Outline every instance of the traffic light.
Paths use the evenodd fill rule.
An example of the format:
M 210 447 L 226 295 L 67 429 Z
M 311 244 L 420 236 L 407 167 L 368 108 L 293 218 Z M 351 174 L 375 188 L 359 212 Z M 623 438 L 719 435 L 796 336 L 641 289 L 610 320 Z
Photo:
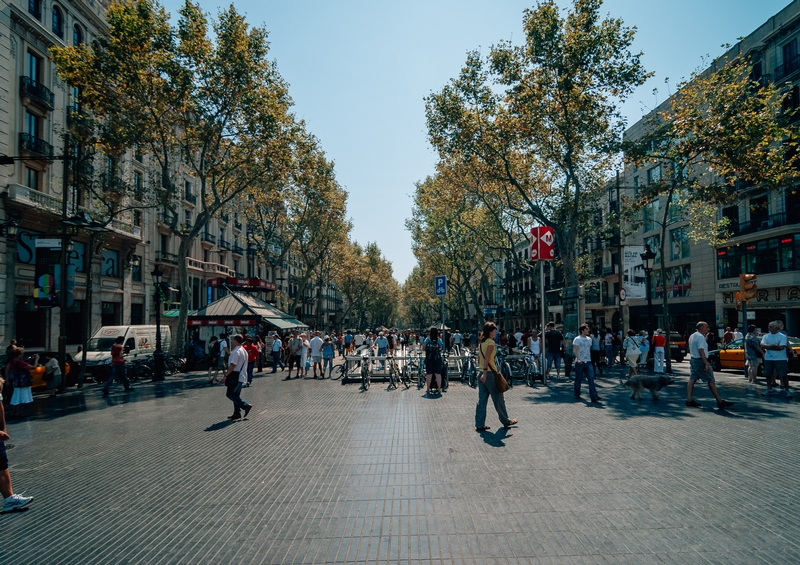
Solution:
M 736 292 L 735 299 L 736 305 L 736 309 L 739 311 L 743 310 L 742 309 L 741 293 L 740 292 Z
M 756 297 L 756 289 L 758 288 L 756 283 L 757 279 L 757 274 L 741 274 L 739 278 L 740 280 L 739 284 L 741 300 L 746 303 L 751 299 Z

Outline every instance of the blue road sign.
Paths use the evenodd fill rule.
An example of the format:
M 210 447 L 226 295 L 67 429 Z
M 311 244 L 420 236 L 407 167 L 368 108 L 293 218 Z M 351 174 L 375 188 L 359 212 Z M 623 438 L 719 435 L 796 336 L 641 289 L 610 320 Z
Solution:
M 447 281 L 446 276 L 442 275 L 443 276 L 435 276 L 435 296 L 445 296 L 447 293 Z

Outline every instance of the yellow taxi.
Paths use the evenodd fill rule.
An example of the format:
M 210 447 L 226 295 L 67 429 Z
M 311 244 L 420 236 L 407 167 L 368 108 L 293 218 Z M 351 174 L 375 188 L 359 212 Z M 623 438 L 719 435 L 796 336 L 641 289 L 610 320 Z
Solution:
M 728 369 L 739 370 L 744 370 L 745 362 L 743 345 L 744 339 L 736 339 L 726 346 L 724 344 L 719 350 L 709 351 L 709 360 L 714 370 L 716 371 Z M 800 357 L 789 358 L 789 372 L 794 373 L 800 372 Z M 800 356 L 800 339 L 793 337 L 789 337 L 789 342 L 793 350 Z M 761 366 L 759 366 L 759 375 L 761 371 Z M 762 335 L 760 335 L 759 340 L 761 339 Z

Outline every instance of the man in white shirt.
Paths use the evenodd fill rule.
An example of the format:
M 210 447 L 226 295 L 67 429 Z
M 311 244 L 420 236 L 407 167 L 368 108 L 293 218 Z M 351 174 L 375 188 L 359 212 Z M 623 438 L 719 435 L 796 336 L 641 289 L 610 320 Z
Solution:
M 275 334 L 273 342 L 271 348 L 271 353 L 273 361 L 273 368 L 272 373 L 276 373 L 279 363 L 282 371 L 284 369 L 284 365 L 281 359 L 281 350 L 283 345 L 279 335 Z
M 740 331 L 738 327 L 737 326 L 734 330 L 733 335 L 734 333 L 734 339 L 743 339 L 743 335 L 741 331 Z
M 462 335 L 458 330 L 456 330 L 452 337 L 453 344 L 454 346 L 458 346 L 459 350 L 461 348 L 463 336 Z
M 364 334 L 362 332 L 358 332 L 354 338 L 354 342 L 356 349 L 363 346 L 365 342 L 366 338 Z
M 241 335 L 236 334 L 231 337 L 231 343 L 234 347 L 229 356 L 229 365 L 225 375 L 224 381 L 226 386 L 226 397 L 234 403 L 234 414 L 227 418 L 233 420 L 242 418 L 241 410 L 244 410 L 244 418 L 246 418 L 252 408 L 248 403 L 242 400 L 240 396 L 242 387 L 247 381 L 247 370 L 248 355 L 246 350 L 242 346 L 244 339 Z
M 763 363 L 763 373 L 767 380 L 767 389 L 766 394 L 773 394 L 777 392 L 776 387 L 776 375 L 780 380 L 781 387 L 785 392 L 787 398 L 792 398 L 792 394 L 789 388 L 788 379 L 788 337 L 779 331 L 780 327 L 779 322 L 773 321 L 768 324 L 769 332 L 763 336 L 761 343 L 762 349 L 765 351 Z
M 589 385 L 590 398 L 592 403 L 598 403 L 602 398 L 598 396 L 595 384 L 591 356 L 592 339 L 590 336 L 590 329 L 588 324 L 582 324 L 579 329 L 579 336 L 574 338 L 572 347 L 575 359 L 575 371 L 574 396 L 575 400 L 581 400 L 580 392 L 582 380 L 585 374 Z
M 700 407 L 703 405 L 693 400 L 693 390 L 695 381 L 699 379 L 707 382 L 709 388 L 717 401 L 718 408 L 723 409 L 733 405 L 733 402 L 725 401 L 719 395 L 712 370 L 707 357 L 708 351 L 708 346 L 706 335 L 710 329 L 706 322 L 701 321 L 697 323 L 696 328 L 697 331 L 690 336 L 688 343 L 688 347 L 691 358 L 690 361 L 690 377 L 687 387 L 687 396 L 686 407 Z
M 526 344 L 522 343 L 523 333 L 521 329 L 517 329 L 516 334 L 515 332 L 514 336 L 516 343 L 516 347 L 521 349 Z
M 318 366 L 320 375 L 320 376 L 324 376 L 322 369 L 322 354 L 323 340 L 320 336 L 320 332 L 318 330 L 308 344 L 311 351 L 311 355 L 314 373 L 314 379 L 318 378 L 317 373 Z

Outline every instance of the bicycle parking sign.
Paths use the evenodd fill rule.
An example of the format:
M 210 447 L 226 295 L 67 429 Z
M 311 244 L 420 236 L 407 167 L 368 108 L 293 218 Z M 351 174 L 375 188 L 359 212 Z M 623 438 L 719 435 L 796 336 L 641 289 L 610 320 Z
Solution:
M 443 276 L 435 276 L 435 296 L 445 296 L 447 293 L 447 283 L 446 276 L 442 275 Z

